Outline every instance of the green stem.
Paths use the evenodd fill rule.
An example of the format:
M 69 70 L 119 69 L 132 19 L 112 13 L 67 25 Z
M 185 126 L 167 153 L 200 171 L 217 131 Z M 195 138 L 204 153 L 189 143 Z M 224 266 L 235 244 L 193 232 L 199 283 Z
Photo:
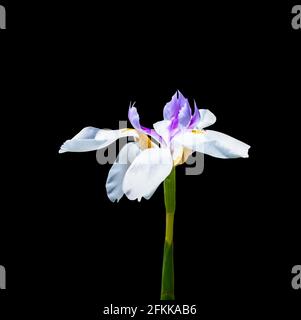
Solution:
M 162 274 L 161 295 L 161 300 L 175 300 L 174 289 L 174 268 L 173 245 L 173 231 L 175 208 L 176 199 L 175 196 L 176 186 L 175 171 L 174 167 L 172 171 L 169 175 L 164 182 L 164 195 L 166 211 L 166 230 L 164 247 L 163 262 Z

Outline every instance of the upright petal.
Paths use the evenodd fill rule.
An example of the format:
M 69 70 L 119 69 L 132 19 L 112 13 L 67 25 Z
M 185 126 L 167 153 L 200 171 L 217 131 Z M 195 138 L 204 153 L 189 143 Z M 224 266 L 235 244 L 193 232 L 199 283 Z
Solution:
M 130 122 L 135 129 L 150 136 L 158 142 L 160 143 L 161 142 L 161 138 L 160 137 L 155 131 L 155 130 L 141 126 L 140 122 L 140 118 L 138 113 L 137 108 L 132 105 L 130 105 L 128 113 L 128 117 Z
M 202 129 L 211 125 L 215 123 L 216 122 L 216 118 L 215 116 L 210 110 L 206 109 L 201 109 L 199 110 L 200 114 L 200 120 L 196 126 L 194 126 L 198 129 Z
M 180 91 L 177 91 L 172 97 L 171 101 L 166 104 L 163 111 L 164 120 L 174 120 L 174 124 L 177 123 L 177 125 L 181 126 L 186 128 L 190 122 L 191 118 L 191 109 L 189 104 L 188 99 L 185 98 Z
M 193 129 L 194 128 L 199 124 L 201 117 L 200 111 L 199 110 L 197 106 L 195 100 L 194 102 L 194 112 L 193 116 L 192 116 L 189 124 L 189 128 Z
M 180 109 L 180 105 L 178 99 L 178 90 L 172 97 L 170 101 L 166 104 L 163 110 L 163 114 L 164 120 L 170 120 L 174 117 L 177 116 Z
M 126 173 L 123 182 L 123 190 L 127 197 L 131 200 L 137 199 L 140 201 L 142 197 L 148 197 L 165 179 L 170 173 L 172 169 L 173 163 L 171 155 L 169 149 L 163 148 L 150 148 L 152 149 L 147 149 L 140 153 L 137 157 L 133 162 Z
M 136 143 L 131 142 L 125 145 L 121 150 L 117 158 L 111 168 L 109 172 L 106 184 L 107 195 L 112 202 L 118 201 L 122 198 L 123 194 L 122 185 L 125 174 L 129 167 L 136 157 L 140 152 L 140 150 Z
M 186 100 L 183 105 L 182 104 L 178 115 L 178 117 L 180 126 L 186 128 L 189 124 L 191 120 L 191 109 L 188 100 L 184 99 Z
M 220 158 L 236 158 L 241 157 L 245 158 L 248 157 L 248 150 L 250 146 L 232 137 L 222 133 L 216 131 L 208 130 L 187 130 L 187 131 L 177 135 L 174 140 L 189 149 Z
M 92 127 L 87 127 L 82 129 L 79 133 L 70 140 L 68 140 L 60 147 L 59 153 L 70 152 L 83 152 L 96 150 L 101 149 L 106 147 L 118 139 L 122 137 L 132 136 L 138 138 L 139 136 L 135 130 L 131 129 L 109 130 L 105 130 Z
M 182 93 L 178 90 L 178 100 L 177 102 L 179 106 L 177 117 L 179 122 L 179 125 L 182 127 L 187 127 L 191 119 L 191 110 L 190 105 L 188 99 L 185 98 Z

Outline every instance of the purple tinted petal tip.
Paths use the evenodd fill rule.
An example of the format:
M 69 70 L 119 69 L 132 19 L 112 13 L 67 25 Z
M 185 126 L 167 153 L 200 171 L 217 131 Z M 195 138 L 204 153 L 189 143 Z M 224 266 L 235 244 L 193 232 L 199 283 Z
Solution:
M 130 103 L 130 107 L 128 113 L 128 117 L 130 122 L 133 127 L 133 128 L 142 133 L 144 133 L 152 137 L 159 142 L 161 142 L 161 138 L 155 131 L 155 130 L 142 126 L 141 126 L 140 122 L 140 118 L 136 107 L 134 106 L 135 102 L 131 105 Z
M 172 96 L 171 100 L 167 103 L 166 104 L 163 110 L 163 116 L 165 120 L 170 120 L 175 116 L 176 116 L 179 110 L 178 97 L 178 92 L 177 90 L 173 96 Z
M 176 93 L 177 95 L 178 100 L 180 98 L 185 98 L 181 92 L 181 91 L 177 89 Z
M 196 104 L 195 99 L 194 101 L 194 113 L 192 117 L 191 118 L 190 125 L 189 123 L 189 128 L 194 128 L 199 122 L 201 117 L 200 114 L 199 110 Z
M 128 117 L 130 122 L 135 129 L 138 130 L 140 129 L 139 115 L 136 107 L 134 107 L 134 104 L 130 105 L 128 112 Z

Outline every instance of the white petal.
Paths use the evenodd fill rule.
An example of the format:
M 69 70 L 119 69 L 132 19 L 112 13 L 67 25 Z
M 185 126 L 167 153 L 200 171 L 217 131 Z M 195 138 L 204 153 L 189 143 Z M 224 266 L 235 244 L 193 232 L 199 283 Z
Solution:
M 206 137 L 208 141 L 205 145 L 205 153 L 215 157 L 224 158 L 234 158 L 241 157 L 246 158 L 249 156 L 248 153 L 250 146 L 243 142 L 223 133 L 215 131 L 210 130 L 206 130 Z
M 61 147 L 59 151 L 59 153 L 63 153 L 69 151 L 73 151 L 75 152 L 96 150 L 100 142 L 95 141 L 95 137 L 98 132 L 100 129 L 92 127 L 87 127 L 83 129 L 76 135 L 70 140 L 67 140 Z
M 210 110 L 206 109 L 199 109 L 200 115 L 200 120 L 196 127 L 198 129 L 202 129 L 211 125 L 215 123 L 216 121 L 216 117 Z
M 60 147 L 59 153 L 70 152 L 83 152 L 96 150 L 101 149 L 106 147 L 120 138 L 129 136 L 138 137 L 138 133 L 135 130 L 131 129 L 109 130 L 105 130 L 92 127 L 87 127 L 82 129 L 79 133 L 70 140 L 68 140 Z
M 170 131 L 168 128 L 170 126 L 171 122 L 171 120 L 161 120 L 163 121 L 159 121 L 153 124 L 153 126 L 155 130 L 163 139 L 167 144 L 169 143 Z
M 148 200 L 152 197 L 156 190 L 157 190 L 158 186 L 156 186 L 149 194 L 142 196 L 147 200 Z
M 186 130 L 177 134 L 173 139 L 173 144 L 177 144 L 192 150 L 195 151 L 202 145 L 207 141 L 205 137 L 205 131 L 203 130 Z
M 122 185 L 125 174 L 129 167 L 136 157 L 140 152 L 140 150 L 136 143 L 131 142 L 125 145 L 121 150 L 117 158 L 111 168 L 109 172 L 106 184 L 107 195 L 112 202 L 118 201 L 122 198 L 123 194 Z
M 147 149 L 140 153 L 129 168 L 124 178 L 123 185 L 123 190 L 127 197 L 131 200 L 138 199 L 139 201 L 143 197 L 148 197 L 165 179 L 170 173 L 172 169 L 173 164 L 171 155 L 169 149 L 157 148 L 150 148 L 152 149 Z
M 187 131 L 177 135 L 174 139 L 177 142 L 190 149 L 216 157 L 221 158 L 236 158 L 241 157 L 245 158 L 248 157 L 248 150 L 250 146 L 232 137 L 222 133 L 216 131 L 208 130 L 194 130 L 188 131 Z

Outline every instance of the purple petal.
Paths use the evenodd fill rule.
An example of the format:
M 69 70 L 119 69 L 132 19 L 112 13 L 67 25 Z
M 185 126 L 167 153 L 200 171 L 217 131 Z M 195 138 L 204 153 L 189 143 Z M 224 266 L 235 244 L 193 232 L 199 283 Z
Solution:
M 178 102 L 178 90 L 172 97 L 172 99 L 166 104 L 164 108 L 163 113 L 164 120 L 170 120 L 174 117 L 177 116 L 178 112 L 179 112 L 180 106 Z
M 189 128 L 192 129 L 199 123 L 200 119 L 200 113 L 195 101 L 194 102 L 194 113 L 191 119 L 189 124 Z
M 169 129 L 168 127 L 170 134 L 170 140 L 178 133 L 180 129 L 179 128 L 179 121 L 178 117 L 174 117 L 170 124 Z
M 158 135 L 154 129 L 151 129 L 140 125 L 140 118 L 136 107 L 134 107 L 134 103 L 132 106 L 130 105 L 128 113 L 128 116 L 129 120 L 133 127 L 134 128 L 138 131 L 146 134 L 154 138 L 156 141 L 161 142 L 162 140 L 162 138 Z
M 178 124 L 182 127 L 187 127 L 190 122 L 191 118 L 191 109 L 189 104 L 188 99 L 185 98 L 180 91 L 177 91 L 173 96 L 170 102 L 168 102 L 165 106 L 163 111 L 163 115 L 165 120 L 172 120 L 176 118 L 178 118 Z
M 140 120 L 138 112 L 137 113 L 137 108 L 130 104 L 129 110 L 128 112 L 128 116 L 129 120 L 133 127 L 134 128 L 137 130 L 141 130 Z
M 178 94 L 178 100 L 179 108 L 181 108 L 186 104 L 184 103 L 188 103 L 189 106 L 188 99 L 185 98 L 182 93 L 178 90 L 177 92 Z
M 190 122 L 191 118 L 191 109 L 188 101 L 187 99 L 183 106 L 182 105 L 178 115 L 179 123 L 181 126 L 182 127 L 187 127 Z

